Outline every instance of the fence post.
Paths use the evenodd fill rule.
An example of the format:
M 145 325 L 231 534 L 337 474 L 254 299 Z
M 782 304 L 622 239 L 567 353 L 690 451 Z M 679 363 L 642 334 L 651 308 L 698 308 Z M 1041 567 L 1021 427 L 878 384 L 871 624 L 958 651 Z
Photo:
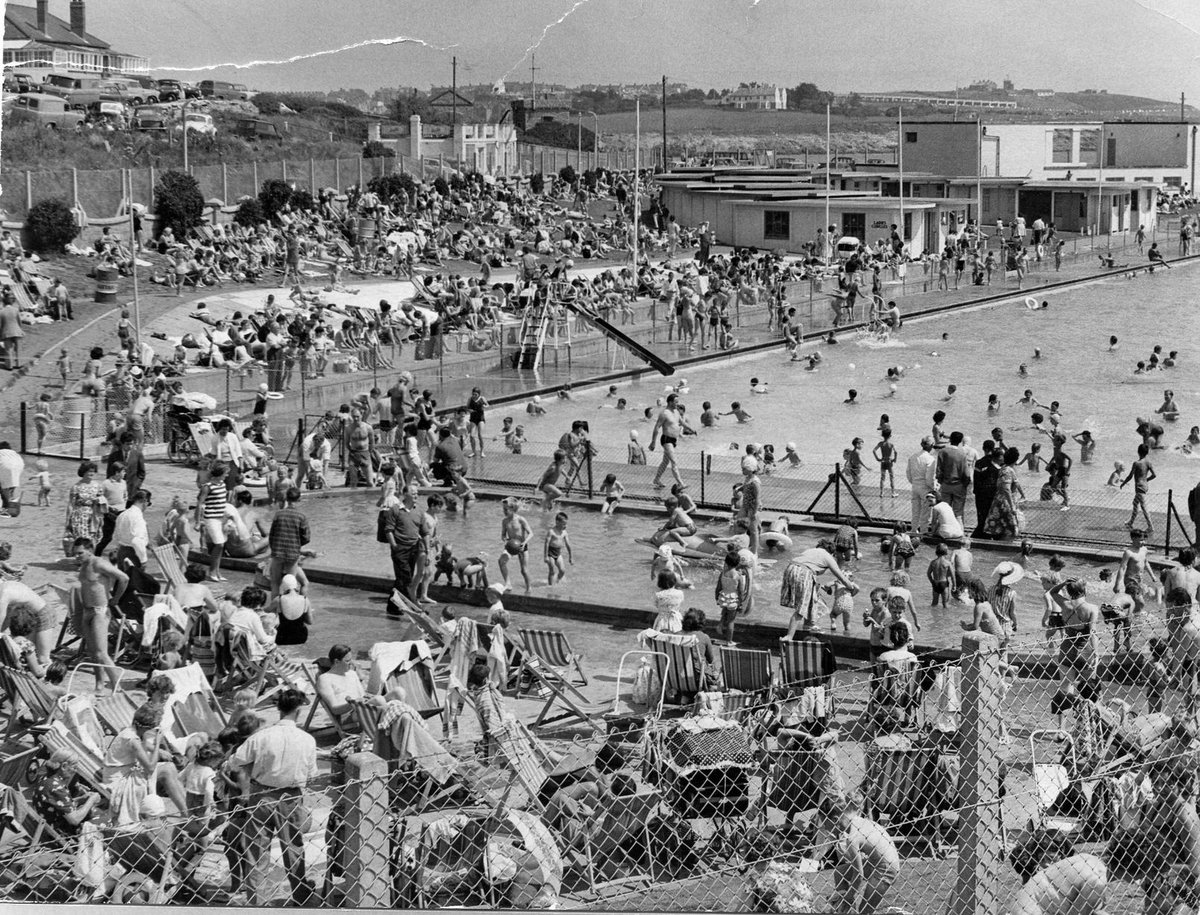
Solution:
M 345 870 L 345 906 L 353 908 L 385 908 L 391 905 L 389 809 L 387 763 L 372 752 L 351 754 L 346 761 L 346 844 L 344 852 Z
M 834 480 L 835 495 L 834 514 L 836 519 L 841 519 L 840 502 L 840 489 L 842 477 L 840 467 L 840 463 L 835 463 Z
M 79 452 L 78 457 L 81 461 L 85 459 L 86 442 L 86 431 L 88 412 L 80 412 L 79 440 Z
M 27 443 L 27 431 L 26 427 L 27 421 L 27 408 L 25 400 L 20 402 L 20 450 L 23 454 L 28 452 Z
M 226 163 L 222 163 L 222 199 L 226 205 L 229 205 L 228 183 L 227 168 Z M 131 195 L 132 197 L 132 175 L 130 181 Z
M 961 708 L 963 741 L 959 779 L 959 821 L 957 879 L 948 911 L 953 915 L 996 915 L 1000 912 L 1001 834 L 1001 814 L 999 792 L 1002 717 L 1001 698 L 1002 659 L 997 638 L 979 631 L 972 631 L 963 635 L 961 660 L 962 672 Z
M 706 454 L 703 449 L 700 454 L 700 505 L 706 504 L 706 491 L 705 468 Z
M 362 157 L 360 156 L 357 161 L 358 167 L 358 186 L 361 190 L 364 184 L 363 161 Z
M 231 381 L 230 380 L 231 374 L 229 366 L 226 364 L 225 371 L 225 412 L 230 412 Z
M 315 196 L 317 192 L 315 161 L 311 156 L 310 158 L 310 192 Z
M 340 164 L 340 158 L 335 157 L 334 161 L 335 167 L 335 185 L 339 194 L 342 189 L 341 185 Z
M 1169 557 L 1170 553 L 1171 539 L 1171 526 L 1173 511 L 1173 489 L 1168 489 L 1168 495 L 1166 516 L 1165 531 L 1164 554 Z M 22 438 L 24 435 L 24 427 L 22 423 Z M 24 403 L 22 403 L 22 415 L 24 410 Z
M 589 501 L 594 495 L 593 462 L 590 444 L 586 453 L 587 457 L 588 496 Z
M 33 197 L 32 174 L 30 170 L 25 170 L 25 177 L 26 193 L 27 203 L 26 210 L 32 209 L 33 204 Z
M 286 159 L 281 159 L 281 167 L 282 179 L 285 183 L 287 180 L 287 164 Z

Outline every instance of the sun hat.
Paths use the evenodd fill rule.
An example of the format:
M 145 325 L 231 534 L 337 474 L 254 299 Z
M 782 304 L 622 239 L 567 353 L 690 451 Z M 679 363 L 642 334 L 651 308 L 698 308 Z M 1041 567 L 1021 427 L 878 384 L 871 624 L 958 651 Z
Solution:
M 1024 577 L 1024 569 L 1019 565 L 1010 561 L 1001 562 L 993 571 L 993 577 L 997 578 L 999 584 L 1006 586 L 1010 586 L 1014 585 Z
M 743 473 L 754 473 L 758 472 L 759 467 L 756 459 L 747 455 L 741 462 L 741 468 Z

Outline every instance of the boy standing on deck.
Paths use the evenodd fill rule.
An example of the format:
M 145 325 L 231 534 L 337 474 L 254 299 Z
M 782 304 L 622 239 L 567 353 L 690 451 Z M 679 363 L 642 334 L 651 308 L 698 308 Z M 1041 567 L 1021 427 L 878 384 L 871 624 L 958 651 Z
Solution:
M 1123 488 L 1132 479 L 1135 484 L 1135 490 L 1130 519 L 1125 526 L 1132 529 L 1140 509 L 1146 522 L 1145 532 L 1149 534 L 1153 529 L 1145 501 L 1149 482 L 1156 478 L 1156 473 L 1148 459 L 1150 449 L 1148 445 L 1144 443 L 1138 447 L 1138 460 L 1132 463 L 1129 473 L 1121 483 L 1119 488 Z

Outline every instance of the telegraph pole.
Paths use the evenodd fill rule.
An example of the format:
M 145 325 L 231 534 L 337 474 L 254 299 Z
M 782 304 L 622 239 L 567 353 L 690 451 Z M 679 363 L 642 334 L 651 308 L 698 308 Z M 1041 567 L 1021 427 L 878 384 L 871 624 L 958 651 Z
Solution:
M 456 124 L 457 93 L 456 84 L 457 60 L 455 55 L 452 59 L 452 120 L 451 129 L 452 127 L 451 137 L 453 142 L 454 131 Z
M 536 54 L 531 54 L 531 110 L 536 109 L 536 71 L 540 68 L 536 68 L 535 64 Z
M 667 142 L 667 78 L 665 74 L 662 77 L 662 101 L 661 105 L 662 123 L 662 141 L 663 145 L 662 156 L 662 166 L 665 173 L 668 169 Z
M 1185 113 L 1185 93 L 1181 92 L 1180 101 L 1180 119 L 1181 123 L 1186 122 Z

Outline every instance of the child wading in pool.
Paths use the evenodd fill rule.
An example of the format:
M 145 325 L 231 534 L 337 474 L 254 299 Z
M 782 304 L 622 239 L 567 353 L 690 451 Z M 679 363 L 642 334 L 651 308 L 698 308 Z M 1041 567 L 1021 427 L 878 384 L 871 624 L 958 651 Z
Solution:
M 883 496 L 885 477 L 889 484 L 892 498 L 896 496 L 894 480 L 894 467 L 896 459 L 896 448 L 891 442 L 891 430 L 889 426 L 882 431 L 882 437 L 873 450 L 873 456 L 879 463 L 880 474 L 879 489 L 880 497 Z
M 618 506 L 623 496 L 625 489 L 614 473 L 609 473 L 605 478 L 600 488 L 606 503 L 601 507 L 601 512 L 607 514 L 613 514 Z
M 927 578 L 931 584 L 932 593 L 931 608 L 936 608 L 940 600 L 941 607 L 947 607 L 949 595 L 955 590 L 954 571 L 949 558 L 949 550 L 945 544 L 937 544 L 935 557 L 930 563 L 927 570 Z
M 533 538 L 533 531 L 527 520 L 519 514 L 517 500 L 509 498 L 501 502 L 504 515 L 502 522 L 501 540 L 504 544 L 504 551 L 498 558 L 503 581 L 506 589 L 511 588 L 509 576 L 509 565 L 512 558 L 516 558 L 525 583 L 526 591 L 532 590 L 532 583 L 529 575 L 527 558 L 529 541 Z
M 565 576 L 565 565 L 562 558 L 565 552 L 567 562 L 573 565 L 573 556 L 569 536 L 566 529 L 568 521 L 568 515 L 564 512 L 558 512 L 555 517 L 554 527 L 547 532 L 544 544 L 544 559 L 548 568 L 548 585 L 553 585 L 557 582 L 561 582 Z

